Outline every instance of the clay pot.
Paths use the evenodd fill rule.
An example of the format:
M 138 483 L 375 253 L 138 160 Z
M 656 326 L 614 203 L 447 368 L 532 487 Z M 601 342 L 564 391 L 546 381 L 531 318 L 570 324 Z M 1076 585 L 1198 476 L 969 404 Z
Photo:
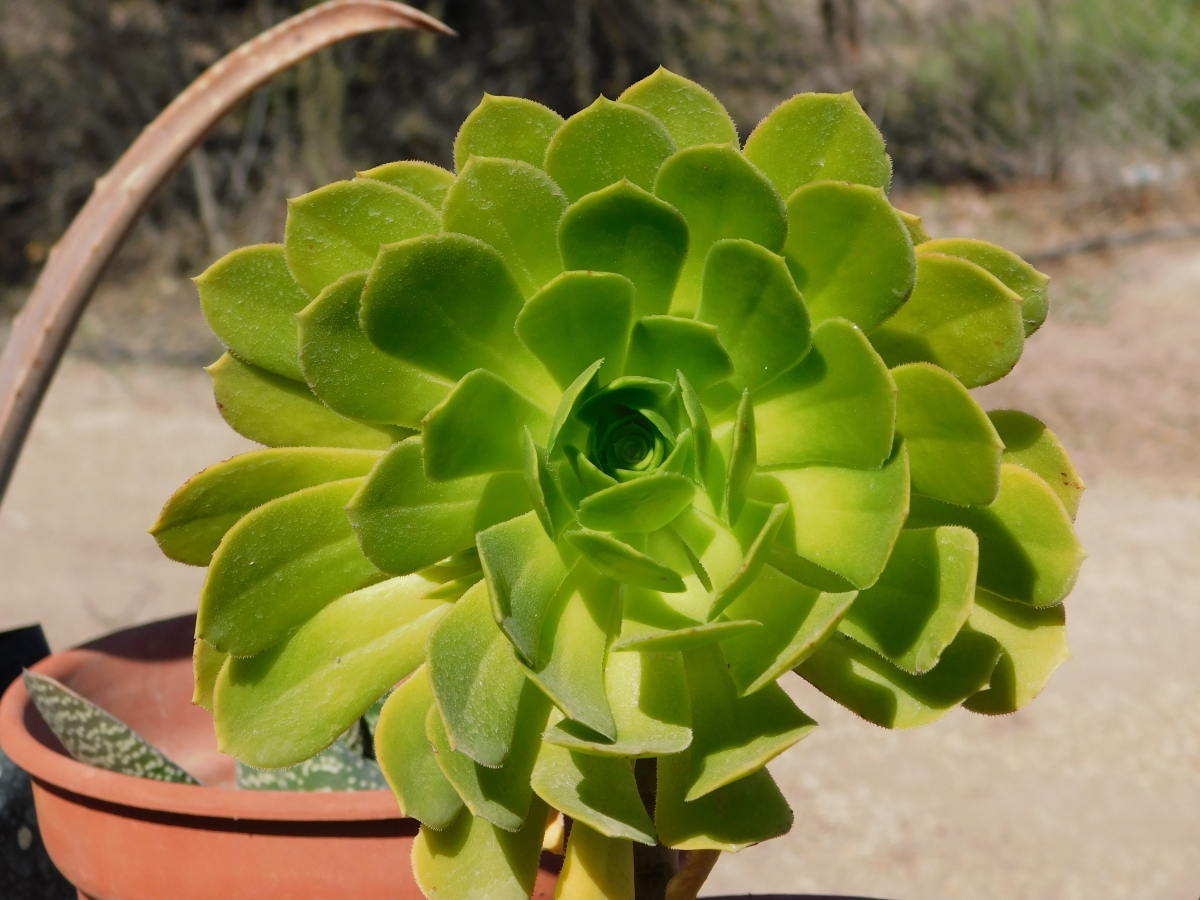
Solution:
M 322 793 L 235 790 L 235 760 L 217 751 L 210 713 L 191 705 L 191 653 L 195 617 L 185 616 L 135 628 L 44 659 L 33 670 L 52 676 L 118 717 L 205 784 L 201 786 L 170 784 L 126 776 L 81 764 L 70 757 L 45 725 L 18 678 L 0 699 L 0 744 L 15 763 L 30 773 L 41 834 L 53 861 L 86 900 L 261 900 L 268 897 L 292 900 L 423 900 L 410 869 L 409 854 L 418 823 L 401 815 L 390 791 Z M 545 856 L 533 898 L 553 897 L 555 857 Z

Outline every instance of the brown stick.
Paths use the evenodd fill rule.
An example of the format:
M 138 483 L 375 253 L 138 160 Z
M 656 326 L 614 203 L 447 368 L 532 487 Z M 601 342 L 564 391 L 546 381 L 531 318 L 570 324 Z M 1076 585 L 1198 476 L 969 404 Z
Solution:
M 0 500 L 6 490 L 31 423 L 81 315 L 103 271 L 154 194 L 180 166 L 190 152 L 228 111 L 273 77 L 316 52 L 349 37 L 390 29 L 423 29 L 453 36 L 455 32 L 431 17 L 404 4 L 379 0 L 332 0 L 285 21 L 232 51 L 196 79 L 145 129 L 107 175 L 98 180 L 89 199 L 53 250 L 22 311 L 15 317 L 9 340 L 0 359 Z

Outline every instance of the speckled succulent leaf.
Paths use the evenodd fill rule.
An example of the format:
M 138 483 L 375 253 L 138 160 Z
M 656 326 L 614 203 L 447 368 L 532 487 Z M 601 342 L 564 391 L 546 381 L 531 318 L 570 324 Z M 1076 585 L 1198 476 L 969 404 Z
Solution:
M 401 160 L 356 173 L 357 178 L 377 180 L 407 191 L 422 200 L 436 210 L 440 210 L 446 194 L 456 178 L 454 174 L 440 167 L 423 161 L 413 160 Z
M 616 728 L 616 739 L 609 740 L 572 720 L 564 719 L 554 724 L 544 735 L 548 743 L 593 755 L 629 758 L 648 757 L 679 753 L 691 743 L 690 704 L 682 657 L 675 651 L 635 651 L 609 652 L 605 669 L 605 686 Z
M 1014 712 L 1024 707 L 1039 694 L 1057 668 L 1071 656 L 1066 640 L 1065 610 L 1062 605 L 1040 609 L 1035 609 L 1023 604 L 1006 601 L 987 591 L 978 589 L 969 622 L 973 630 L 986 634 L 998 642 L 1003 650 L 987 687 L 964 701 L 964 707 L 974 712 L 994 715 Z
M 426 896 L 456 900 L 528 900 L 532 893 L 537 873 L 545 827 L 547 808 L 543 801 L 535 797 L 521 830 L 513 834 L 463 810 L 450 825 L 440 831 L 423 826 L 413 843 L 412 866 L 416 882 Z
M 366 272 L 345 275 L 328 286 L 297 315 L 300 360 L 303 376 L 319 399 L 329 407 L 345 416 L 366 422 L 400 425 L 419 430 L 423 417 L 443 399 L 453 386 L 453 382 L 419 369 L 381 351 L 367 339 L 361 324 L 361 298 Z
M 307 488 L 266 503 L 245 516 L 226 534 L 214 554 L 200 598 L 196 634 L 218 649 L 236 656 L 252 656 L 281 641 L 287 633 L 309 619 L 328 603 L 376 578 L 380 573 L 360 549 L 343 508 L 364 480 L 357 477 Z
M 308 296 L 293 277 L 285 258 L 284 246 L 277 244 L 261 244 L 235 250 L 215 262 L 195 280 L 203 314 L 216 336 L 241 359 L 279 375 L 296 380 L 303 380 L 297 355 L 297 334 L 295 316 L 308 302 Z
M 588 194 L 625 179 L 643 189 L 650 190 L 663 161 L 677 149 L 675 143 L 664 125 L 647 112 L 600 97 L 595 102 L 566 121 L 550 141 L 545 158 L 545 170 L 573 202 Z
M 687 753 L 688 771 L 685 782 L 685 801 L 693 801 L 762 769 L 771 760 L 806 736 L 816 727 L 816 723 L 799 709 L 779 686 L 773 683 L 752 694 L 739 696 L 720 649 L 716 645 L 687 651 L 684 655 L 691 705 L 693 739 Z
M 543 742 L 533 772 L 533 787 L 539 797 L 574 820 L 608 837 L 652 845 L 657 842 L 653 824 L 639 796 L 632 768 L 625 760 L 592 755 Z
M 839 626 L 840 630 L 912 674 L 921 674 L 932 669 L 968 619 L 972 609 L 978 560 L 978 539 L 968 528 L 943 526 L 938 528 L 913 529 L 902 532 L 883 572 L 875 584 L 859 593 Z
M 933 669 L 919 676 L 905 672 L 874 652 L 840 632 L 835 632 L 796 671 L 819 690 L 843 706 L 870 722 L 890 729 L 907 729 L 926 725 L 940 718 L 988 684 L 1001 652 L 999 643 L 987 635 L 964 627 Z
M 225 533 L 250 511 L 266 503 L 302 489 L 333 481 L 365 476 L 383 454 L 378 451 L 314 447 L 310 448 L 279 448 L 253 451 L 212 466 L 192 477 L 168 500 L 150 531 L 167 557 L 192 565 L 207 566 Z
M 856 592 L 828 593 L 796 581 L 769 565 L 760 574 L 759 578 L 728 607 L 726 615 L 738 621 L 758 623 L 758 627 L 721 638 L 720 647 L 728 665 L 729 673 L 741 695 L 752 694 L 774 683 L 784 673 L 800 664 L 832 633 L 856 597 Z
M 1072 588 L 1085 554 L 1075 534 L 1069 515 L 1053 490 L 1035 473 L 1019 465 L 1005 464 L 1001 466 L 1001 485 L 996 501 L 985 507 L 961 507 L 914 495 L 908 527 L 924 527 L 948 524 L 961 525 L 974 531 L 979 540 L 978 585 L 1007 599 L 1040 608 L 1059 604 Z
M 704 269 L 701 299 L 695 318 L 715 326 L 721 344 L 729 354 L 733 367 L 730 381 L 735 389 L 757 390 L 787 371 L 808 353 L 811 342 L 809 313 L 781 257 L 750 241 L 730 239 L 717 242 L 710 248 Z M 699 385 L 699 380 L 692 377 L 693 384 Z
M 369 268 L 381 246 L 440 230 L 440 216 L 435 209 L 409 192 L 373 178 L 336 182 L 289 201 L 285 237 L 287 263 L 297 282 L 312 297 L 344 274 Z
M 455 140 L 454 153 L 456 169 L 461 172 L 473 156 L 504 158 L 525 162 L 539 167 L 543 165 L 548 144 L 563 123 L 562 117 L 545 106 L 524 98 L 496 96 L 485 93 L 479 105 L 467 116 Z
M 700 144 L 736 143 L 738 139 L 737 129 L 725 108 L 713 94 L 699 85 L 660 66 L 655 72 L 625 90 L 618 98 L 618 102 L 638 107 L 650 113 L 666 127 L 680 149 Z
M 192 703 L 212 712 L 214 707 L 213 693 L 216 681 L 222 668 L 230 657 L 202 639 L 196 639 L 193 648 L 193 680 L 194 686 Z
M 682 149 L 664 162 L 654 184 L 654 194 L 677 209 L 687 222 L 689 234 L 688 252 L 674 293 L 670 310 L 672 314 L 691 316 L 699 306 L 706 262 L 710 249 L 716 242 L 727 239 L 744 239 L 755 243 L 776 254 L 782 249 L 787 231 L 787 216 L 783 201 L 767 179 L 730 144 L 709 144 Z
M 275 769 L 259 769 L 238 760 L 236 766 L 237 787 L 244 790 L 307 791 L 354 791 L 387 789 L 387 784 L 376 761 L 364 757 L 343 739 L 338 739 L 334 743 L 311 758 L 288 767 Z
M 896 429 L 904 438 L 909 451 L 913 492 L 962 506 L 989 504 L 995 499 L 999 486 L 1002 441 L 991 421 L 967 390 L 948 372 L 929 363 L 910 363 L 895 368 L 891 373 L 898 390 Z
M 885 151 L 882 136 L 851 93 L 839 94 L 800 94 L 781 104 L 754 129 L 745 144 L 745 156 L 770 178 L 781 195 L 788 198 L 801 186 L 819 180 L 843 181 L 887 189 L 891 178 L 891 162 Z
M 789 229 L 783 252 L 798 288 L 803 293 L 815 324 L 834 317 L 846 318 L 869 333 L 901 307 L 913 290 L 916 265 L 911 239 L 901 219 L 878 188 L 822 180 L 799 189 L 786 200 Z
M 667 846 L 685 850 L 711 850 L 736 851 L 787 833 L 793 824 L 793 813 L 768 771 L 764 768 L 691 801 L 684 800 L 691 770 L 688 751 L 677 755 L 660 757 L 658 761 L 655 824 L 660 841 Z
M 572 828 L 555 894 L 555 900 L 632 900 L 635 896 L 634 857 L 630 840 L 608 837 L 577 821 Z
M 438 482 L 430 480 L 425 473 L 420 438 L 410 438 L 391 447 L 348 504 L 347 511 L 364 553 L 383 571 L 404 575 L 431 565 L 471 546 L 478 531 L 528 511 L 530 507 L 522 476 L 515 472 Z
M 232 429 L 248 439 L 271 447 L 308 446 L 382 450 L 413 432 L 409 429 L 393 426 L 368 424 L 342 416 L 321 403 L 305 383 L 283 377 L 243 362 L 227 353 L 206 369 L 212 377 L 218 411 Z
M 964 258 L 985 269 L 1021 297 L 1023 324 L 1026 338 L 1036 332 L 1044 322 L 1049 312 L 1048 277 L 1035 269 L 1014 253 L 994 244 L 974 239 L 958 238 L 944 238 L 925 242 L 920 249 L 920 253 L 938 253 Z
M 758 461 L 761 466 L 781 466 L 820 463 L 866 469 L 879 468 L 891 456 L 896 415 L 896 387 L 883 362 L 857 326 L 843 319 L 828 319 L 812 331 L 813 348 L 798 364 L 754 394 Z
M 567 201 L 561 190 L 540 168 L 525 162 L 474 155 L 460 170 L 457 179 L 447 194 L 442 209 L 444 230 L 476 237 L 499 251 L 523 294 L 528 297 L 563 269 L 557 241 L 558 223 L 567 206 Z
M 485 767 L 452 748 L 442 720 L 436 708 L 429 709 L 425 725 L 426 735 L 433 749 L 437 764 L 457 792 L 472 815 L 480 817 L 508 831 L 518 831 L 525 820 L 532 799 L 531 776 L 550 710 L 550 702 L 533 683 L 526 682 L 520 697 L 513 740 L 510 751 L 500 767 Z
M 890 367 L 912 362 L 929 362 L 944 368 L 969 388 L 991 383 L 1009 373 L 1022 355 L 1024 340 L 1020 297 L 987 271 L 967 260 L 942 254 L 922 253 L 917 260 L 917 280 L 908 302 L 870 334 L 872 343 Z
M 375 747 L 378 763 L 404 814 L 433 829 L 442 829 L 449 825 L 464 807 L 463 801 L 442 772 L 433 749 L 426 735 L 426 724 L 434 703 L 426 668 L 422 666 L 392 693 L 385 703 L 375 733 Z
M 1015 410 L 989 411 L 988 416 L 1004 444 L 1003 462 L 1022 466 L 1039 475 L 1055 491 L 1073 521 L 1076 516 L 1085 485 L 1058 438 L 1041 422 L 1029 414 Z
M 566 269 L 612 272 L 626 276 L 634 285 L 634 312 L 637 317 L 667 313 L 688 248 L 688 225 L 682 215 L 673 207 L 625 178 L 607 187 L 583 196 L 568 208 L 559 223 L 559 246 Z
M 515 321 L 516 332 L 524 345 L 538 358 L 560 387 L 566 388 L 595 361 L 601 360 L 600 380 L 608 383 L 623 370 L 631 326 L 634 288 L 632 282 L 621 274 L 587 271 L 569 271 L 550 281 L 528 300 Z
M 434 626 L 449 612 L 453 604 L 430 595 L 438 585 L 415 574 L 385 581 L 336 598 L 274 646 L 252 657 L 235 657 L 222 669 L 215 688 L 215 725 L 220 748 L 244 761 L 263 768 L 289 765 L 308 759 L 349 729 L 382 695 L 424 662 L 426 640 Z
M 23 684 L 45 722 L 74 759 L 89 765 L 131 776 L 166 782 L 197 785 L 198 781 L 117 718 L 55 679 L 36 672 L 24 671 Z

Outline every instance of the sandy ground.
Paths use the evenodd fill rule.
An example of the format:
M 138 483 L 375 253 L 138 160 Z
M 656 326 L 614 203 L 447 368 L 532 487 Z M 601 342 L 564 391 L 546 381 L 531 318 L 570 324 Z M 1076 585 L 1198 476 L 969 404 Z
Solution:
M 820 893 L 907 900 L 1075 900 L 1193 900 L 1200 895 L 1200 539 L 1200 241 L 1182 241 L 1072 259 L 1054 267 L 1056 310 L 1012 377 L 980 392 L 988 407 L 1018 405 L 1045 418 L 1074 451 L 1089 487 L 1079 518 L 1080 535 L 1092 555 L 1068 604 L 1073 658 L 1032 708 L 995 720 L 959 712 L 919 732 L 893 734 L 863 723 L 795 679 L 788 682 L 798 701 L 823 727 L 771 767 L 797 812 L 795 829 L 783 839 L 722 859 L 704 893 Z M 203 573 L 165 560 L 145 532 L 165 497 L 191 473 L 249 446 L 220 422 L 203 372 L 158 364 L 102 364 L 76 356 L 66 361 L 40 415 L 0 516 L 0 630 L 40 620 L 57 649 L 113 629 L 193 608 Z M 988 233 L 969 221 L 952 230 Z

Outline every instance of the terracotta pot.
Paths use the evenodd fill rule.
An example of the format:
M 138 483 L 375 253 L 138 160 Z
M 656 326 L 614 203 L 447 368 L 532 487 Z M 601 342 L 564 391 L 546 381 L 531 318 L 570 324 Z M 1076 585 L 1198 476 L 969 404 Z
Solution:
M 38 818 L 45 845 L 58 868 L 89 900 L 262 900 L 267 897 L 294 900 L 422 900 L 411 873 L 409 854 L 418 823 L 401 815 L 391 792 L 314 793 L 235 790 L 234 759 L 218 752 L 210 714 L 191 704 L 191 653 L 195 617 L 185 616 L 120 632 L 83 647 L 50 656 L 31 668 L 56 678 L 121 719 L 203 782 L 202 787 L 139 779 L 87 766 L 72 759 L 48 730 L 18 678 L 0 699 L 0 744 L 15 763 L 31 774 Z M 553 897 L 555 857 L 545 856 L 533 898 Z

